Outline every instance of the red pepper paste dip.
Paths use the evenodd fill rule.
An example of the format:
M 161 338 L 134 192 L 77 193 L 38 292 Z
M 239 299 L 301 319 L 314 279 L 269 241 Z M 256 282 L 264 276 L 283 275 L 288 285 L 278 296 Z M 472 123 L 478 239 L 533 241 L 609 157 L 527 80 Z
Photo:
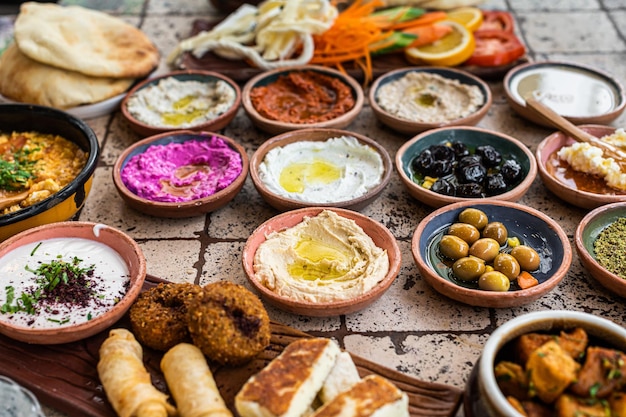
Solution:
M 277 80 L 267 85 L 252 88 L 250 94 L 251 101 L 255 109 L 264 117 L 270 119 L 288 123 L 301 124 L 307 124 L 325 121 L 333 119 L 344 114 L 354 107 L 355 101 L 351 87 L 338 78 L 314 71 L 293 71 L 283 75 L 279 76 Z
M 201 139 L 150 146 L 145 151 L 130 158 L 121 171 L 121 179 L 128 189 L 140 197 L 153 201 L 168 202 L 182 202 L 194 200 L 209 196 L 229 186 L 242 173 L 242 162 L 241 155 L 230 147 L 227 142 L 218 137 L 214 136 L 205 140 Z

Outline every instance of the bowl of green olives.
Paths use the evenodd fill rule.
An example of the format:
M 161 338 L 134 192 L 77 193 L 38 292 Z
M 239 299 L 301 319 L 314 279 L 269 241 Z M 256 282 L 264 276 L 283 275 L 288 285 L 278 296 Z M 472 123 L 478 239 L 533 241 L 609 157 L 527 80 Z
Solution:
M 402 145 L 395 155 L 396 168 L 402 181 L 410 194 L 416 199 L 429 206 L 437 208 L 460 201 L 492 200 L 517 201 L 527 192 L 537 175 L 537 164 L 535 156 L 523 143 L 513 137 L 497 132 L 477 127 L 467 126 L 455 126 L 435 129 L 419 134 Z
M 457 202 L 435 210 L 419 223 L 413 235 L 411 248 L 413 257 L 420 275 L 438 292 L 454 300 L 474 306 L 500 308 L 519 306 L 535 301 L 556 287 L 568 272 L 572 261 L 572 250 L 567 236 L 558 223 L 542 212 L 514 202 L 495 200 Z

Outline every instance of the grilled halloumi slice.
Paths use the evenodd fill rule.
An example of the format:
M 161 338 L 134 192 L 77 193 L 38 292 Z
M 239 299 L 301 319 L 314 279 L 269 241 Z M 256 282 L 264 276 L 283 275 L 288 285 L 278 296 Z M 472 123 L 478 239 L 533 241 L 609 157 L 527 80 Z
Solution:
M 409 417 L 408 402 L 408 398 L 407 394 L 397 388 L 395 385 L 385 378 L 377 375 L 368 375 L 352 386 L 349 390 L 345 391 L 337 396 L 330 402 L 325 404 L 309 417 Z
M 288 345 L 280 355 L 273 360 L 263 369 L 247 381 L 235 397 L 235 408 L 241 417 L 300 417 L 308 410 L 335 363 L 335 359 L 340 352 L 338 345 L 333 340 L 322 338 L 300 339 Z
M 342 351 L 337 357 L 334 365 L 330 373 L 327 377 L 318 395 L 323 405 L 324 404 L 329 402 L 342 392 L 346 391 L 361 379 L 355 364 L 352 360 L 351 356 L 348 352 Z

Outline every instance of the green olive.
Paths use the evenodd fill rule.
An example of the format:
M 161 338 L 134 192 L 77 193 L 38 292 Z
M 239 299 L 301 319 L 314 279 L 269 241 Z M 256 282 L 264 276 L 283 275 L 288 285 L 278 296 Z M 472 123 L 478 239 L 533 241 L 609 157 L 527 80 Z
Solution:
M 521 267 L 515 257 L 507 253 L 500 253 L 493 259 L 493 264 L 494 270 L 498 271 L 502 273 L 507 276 L 511 280 L 515 280 L 521 271 Z
M 510 286 L 510 280 L 503 273 L 494 270 L 494 271 L 487 272 L 481 275 L 478 280 L 478 285 L 480 289 L 490 291 L 496 291 L 505 292 L 509 290 Z
M 464 257 L 468 255 L 469 247 L 468 243 L 462 239 L 456 236 L 450 235 L 443 235 L 439 244 L 439 249 L 442 255 L 450 259 L 455 260 Z
M 480 238 L 480 233 L 478 229 L 474 226 L 470 224 L 464 223 L 453 223 L 448 230 L 448 234 L 456 236 L 464 240 L 470 245 Z
M 477 257 L 487 262 L 491 262 L 498 254 L 500 250 L 500 246 L 497 241 L 491 238 L 481 238 L 472 244 L 469 249 L 469 254 L 473 256 Z
M 482 237 L 487 237 L 495 239 L 502 247 L 507 241 L 508 236 L 508 232 L 504 224 L 500 222 L 491 222 L 486 225 L 482 231 Z
M 522 270 L 531 271 L 537 270 L 540 265 L 540 258 L 537 252 L 532 248 L 526 245 L 521 245 L 513 248 L 510 253 L 512 256 L 516 258 Z
M 465 223 L 472 225 L 479 230 L 481 230 L 486 226 L 488 222 L 488 218 L 486 214 L 482 211 L 478 209 L 472 208 L 467 208 L 460 213 L 458 218 L 460 222 Z
M 456 260 L 453 265 L 452 268 L 454 275 L 459 279 L 463 281 L 474 281 L 478 279 L 485 271 L 485 264 L 483 260 L 472 256 L 468 256 Z

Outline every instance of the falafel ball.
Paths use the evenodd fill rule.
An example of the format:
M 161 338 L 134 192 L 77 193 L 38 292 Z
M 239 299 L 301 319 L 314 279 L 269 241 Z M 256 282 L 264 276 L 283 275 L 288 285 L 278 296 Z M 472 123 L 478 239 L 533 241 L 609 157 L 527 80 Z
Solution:
M 271 333 L 268 314 L 259 298 L 243 286 L 238 284 L 223 281 L 206 285 L 203 289 L 202 294 L 191 302 L 188 312 L 188 318 L 189 330 L 194 344 L 211 360 L 221 364 L 238 365 L 249 361 L 262 351 L 269 345 Z
M 202 293 L 202 287 L 189 283 L 160 283 L 159 285 L 141 293 L 130 309 L 130 321 L 133 332 L 140 343 L 155 350 L 166 351 L 179 343 L 190 340 L 187 319 L 187 313 L 189 302 Z

